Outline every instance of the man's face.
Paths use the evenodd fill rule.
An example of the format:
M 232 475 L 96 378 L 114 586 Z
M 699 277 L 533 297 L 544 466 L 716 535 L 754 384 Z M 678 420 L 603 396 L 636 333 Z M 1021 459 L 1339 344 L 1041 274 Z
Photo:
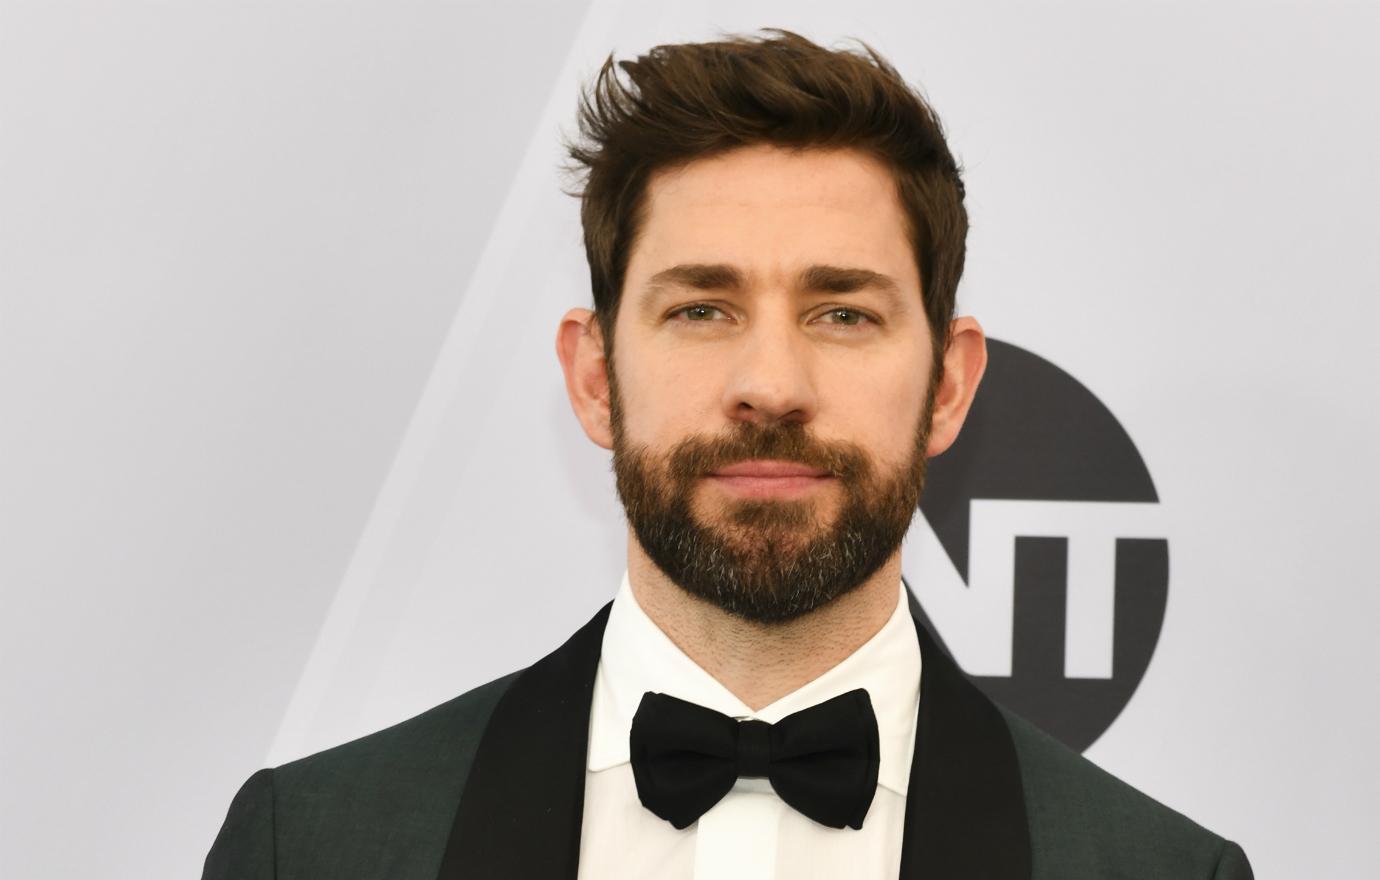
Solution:
M 924 474 L 929 417 L 932 346 L 913 252 L 891 174 L 880 162 L 860 152 L 748 147 L 655 174 L 649 183 L 643 223 L 631 254 L 615 331 L 615 353 L 610 376 L 615 469 L 619 493 L 638 541 L 657 566 L 686 590 L 747 619 L 768 622 L 795 618 L 858 586 L 895 553 L 915 511 Z

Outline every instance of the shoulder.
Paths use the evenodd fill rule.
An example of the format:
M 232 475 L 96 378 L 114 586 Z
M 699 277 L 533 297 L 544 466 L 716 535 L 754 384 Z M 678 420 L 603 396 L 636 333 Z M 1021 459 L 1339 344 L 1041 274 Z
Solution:
M 430 776 L 451 768 L 467 767 L 494 707 L 518 672 L 483 685 L 388 728 L 277 767 L 273 772 L 278 795 L 347 791 L 364 787 L 376 793 L 418 773 Z
M 1250 869 L 1239 847 L 1125 783 L 1004 708 L 1002 712 L 1016 748 L 1027 807 L 1035 877 L 1176 878 L 1198 877 L 1222 880 L 1250 880 Z
M 478 745 L 494 707 L 518 673 L 514 673 L 481 686 L 396 725 L 352 741 L 252 775 L 233 800 L 225 822 L 207 858 L 204 878 L 301 876 L 421 878 L 434 875 Z

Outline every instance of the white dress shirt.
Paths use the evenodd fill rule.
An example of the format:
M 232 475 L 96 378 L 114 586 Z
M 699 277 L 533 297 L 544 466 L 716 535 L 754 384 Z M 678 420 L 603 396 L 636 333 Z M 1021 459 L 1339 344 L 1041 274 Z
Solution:
M 905 808 L 918 709 L 921 659 L 916 634 L 901 584 L 896 609 L 881 630 L 842 662 L 814 680 L 755 713 L 675 646 L 636 603 L 626 573 L 607 622 L 593 695 L 579 866 L 580 878 L 657 880 L 807 880 L 811 878 L 896 878 L 899 872 Z M 787 806 L 764 779 L 739 779 L 730 793 L 687 829 L 679 830 L 641 806 L 629 761 L 629 735 L 634 714 L 645 691 L 665 693 L 735 717 L 751 717 L 770 722 L 856 688 L 866 688 L 876 713 L 880 739 L 878 789 L 860 830 L 824 827 Z

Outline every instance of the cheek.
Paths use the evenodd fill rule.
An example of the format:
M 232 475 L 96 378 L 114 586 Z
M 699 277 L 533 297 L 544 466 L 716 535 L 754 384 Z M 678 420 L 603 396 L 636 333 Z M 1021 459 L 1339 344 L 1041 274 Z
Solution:
M 901 370 L 889 375 L 877 370 L 835 390 L 832 422 L 837 425 L 837 434 L 861 445 L 875 456 L 879 462 L 895 468 L 910 463 L 915 445 L 915 430 L 922 412 L 926 387 L 926 374 L 922 365 L 911 371 Z
M 668 357 L 639 358 L 636 368 L 630 368 L 620 359 L 618 366 L 620 400 L 623 406 L 624 429 L 629 440 L 664 450 L 690 435 L 712 432 L 719 402 L 722 377 L 716 374 L 710 365 L 702 362 L 694 367 L 681 366 Z

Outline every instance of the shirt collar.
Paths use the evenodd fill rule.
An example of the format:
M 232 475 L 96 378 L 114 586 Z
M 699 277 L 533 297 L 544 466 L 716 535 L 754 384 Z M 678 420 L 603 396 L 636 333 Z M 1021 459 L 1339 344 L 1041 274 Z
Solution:
M 587 770 L 596 772 L 628 762 L 631 721 L 645 691 L 665 693 L 734 717 L 748 716 L 773 723 L 785 716 L 856 688 L 866 688 L 876 713 L 880 741 L 879 784 L 903 796 L 907 791 L 915 739 L 921 657 L 903 586 L 898 584 L 897 608 L 878 633 L 832 669 L 755 713 L 682 652 L 638 606 L 625 573 L 605 628 L 592 705 Z

